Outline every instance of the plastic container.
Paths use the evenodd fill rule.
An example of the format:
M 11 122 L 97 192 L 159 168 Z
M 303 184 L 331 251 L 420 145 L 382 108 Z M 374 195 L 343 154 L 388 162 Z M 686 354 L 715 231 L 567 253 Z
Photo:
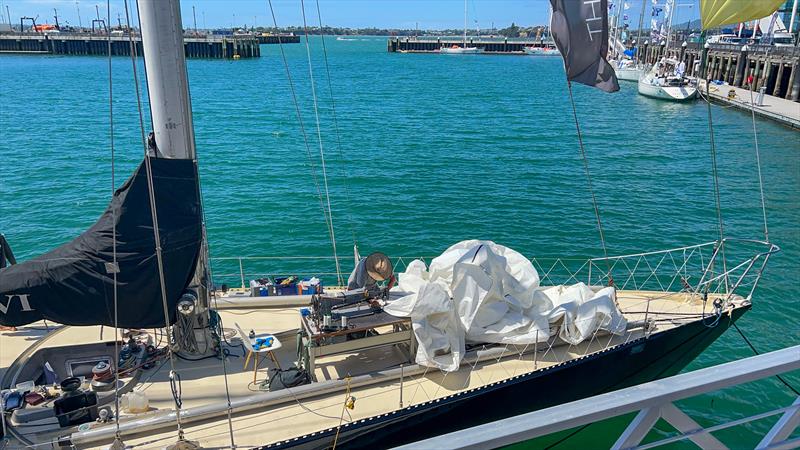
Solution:
M 263 278 L 256 280 L 250 280 L 250 295 L 253 297 L 263 297 L 273 295 L 275 295 L 272 281 L 267 278 Z
M 274 285 L 275 291 L 275 295 L 281 296 L 290 295 L 298 295 L 300 291 L 298 286 L 299 286 L 296 282 L 297 277 L 291 276 L 293 277 L 287 277 L 275 278 Z M 292 280 L 288 283 L 284 284 L 287 279 Z
M 149 410 L 149 398 L 142 392 L 132 391 L 122 396 L 122 407 L 130 413 L 135 414 L 146 412 Z
M 275 295 L 279 296 L 294 295 L 298 295 L 298 284 L 292 284 L 288 285 L 275 285 L 276 294 Z
M 300 288 L 299 295 L 312 295 L 316 293 L 322 293 L 323 291 L 322 281 L 318 277 L 314 277 L 309 279 L 305 279 L 300 282 Z

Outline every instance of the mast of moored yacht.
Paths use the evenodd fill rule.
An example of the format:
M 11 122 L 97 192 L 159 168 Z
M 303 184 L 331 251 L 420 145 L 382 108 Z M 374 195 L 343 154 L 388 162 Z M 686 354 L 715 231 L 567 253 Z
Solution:
M 642 0 L 642 7 L 640 14 L 640 18 L 637 33 L 637 38 L 635 47 L 636 51 L 635 55 L 637 60 L 637 65 L 641 63 L 641 58 L 640 51 L 642 47 L 642 42 L 641 42 L 644 17 L 647 1 L 648 0 Z
M 138 0 L 142 41 L 155 148 L 159 157 L 167 158 L 196 160 L 196 147 L 186 65 L 182 26 L 179 2 L 173 0 L 161 1 L 146 1 Z M 207 293 L 204 282 L 207 271 L 206 244 L 204 237 L 192 285 L 197 292 L 201 309 L 207 309 Z
M 159 156 L 166 158 L 185 159 L 196 159 L 195 141 L 186 67 L 180 12 L 178 2 L 174 1 L 139 1 L 142 41 L 153 130 Z
M 467 46 L 467 25 L 468 21 L 467 10 L 467 0 L 464 0 L 464 20 L 463 41 L 463 47 L 466 48 Z
M 673 0 L 668 0 L 668 4 L 670 5 L 670 12 L 668 20 L 667 29 L 666 43 L 665 48 L 665 52 L 669 49 L 670 45 L 672 24 L 675 10 L 677 6 L 676 2 Z
M 621 13 L 624 7 L 624 0 L 619 4 L 615 5 L 617 9 L 617 13 L 614 19 L 612 38 L 612 54 L 614 60 L 620 56 L 617 46 L 621 34 L 620 30 L 619 21 L 621 17 Z

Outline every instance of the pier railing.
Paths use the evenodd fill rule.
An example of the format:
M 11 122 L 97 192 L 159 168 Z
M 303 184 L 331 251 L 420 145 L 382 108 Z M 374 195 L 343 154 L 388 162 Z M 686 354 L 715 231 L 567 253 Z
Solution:
M 702 449 L 721 449 L 728 448 L 711 433 L 774 416 L 781 417 L 762 438 L 755 448 L 759 450 L 800 447 L 800 438 L 790 438 L 800 422 L 800 396 L 790 405 L 753 415 L 706 427 L 702 426 L 676 406 L 674 402 L 731 387 L 760 380 L 800 369 L 800 345 L 780 350 L 651 382 L 458 431 L 399 447 L 404 450 L 422 448 L 451 449 L 494 449 L 575 428 L 638 411 L 637 415 L 616 441 L 611 449 L 646 449 L 689 440 Z M 663 419 L 678 431 L 676 435 L 645 444 L 641 442 L 659 419 Z
M 622 290 L 641 290 L 661 292 L 684 292 L 706 299 L 709 294 L 724 302 L 736 294 L 750 300 L 770 256 L 780 250 L 778 246 L 764 241 L 727 238 L 723 240 L 659 251 L 598 258 L 531 258 L 543 285 L 557 285 L 583 282 L 593 286 L 612 285 Z M 339 283 L 333 256 L 243 256 L 239 257 L 216 257 L 210 259 L 215 284 L 246 287 L 252 279 L 293 275 L 303 278 L 320 277 L 327 286 Z M 433 256 L 403 257 L 392 258 L 395 274 L 404 271 L 408 263 L 418 258 L 429 265 Z M 356 264 L 354 259 L 340 258 L 344 272 L 340 274 L 346 279 L 350 269 Z

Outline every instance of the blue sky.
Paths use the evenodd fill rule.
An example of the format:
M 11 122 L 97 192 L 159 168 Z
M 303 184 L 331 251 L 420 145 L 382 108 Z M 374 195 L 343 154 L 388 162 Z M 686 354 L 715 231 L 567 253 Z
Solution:
M 414 28 L 418 21 L 420 29 L 459 28 L 463 26 L 463 0 L 319 0 L 324 24 L 332 26 L 351 27 Z M 255 24 L 265 26 L 271 25 L 267 0 L 181 0 L 184 25 L 188 28 L 192 27 L 192 7 L 195 7 L 198 28 L 206 28 L 231 27 L 235 23 L 239 26 Z M 527 26 L 547 23 L 548 18 L 549 0 L 468 0 L 469 27 L 475 29 L 475 20 L 481 29 L 491 28 L 493 21 L 496 28 L 506 27 L 513 22 Z M 0 8 L 5 16 L 6 4 L 15 23 L 19 23 L 19 16 L 39 16 L 38 23 L 53 23 L 53 8 L 57 8 L 60 22 L 78 26 L 78 9 L 84 26 L 89 26 L 96 16 L 95 5 L 100 5 L 100 16 L 105 16 L 106 0 L 12 0 L 0 0 Z M 279 26 L 300 25 L 302 21 L 300 10 L 300 0 L 272 0 L 275 8 Z M 677 9 L 676 23 L 697 17 L 697 0 L 677 0 L 678 5 L 685 5 Z M 634 26 L 638 25 L 641 0 L 627 0 L 631 7 L 627 12 Z M 117 13 L 121 13 L 124 22 L 123 0 L 111 0 L 112 23 L 116 23 Z M 316 0 L 305 0 L 309 22 L 316 23 Z

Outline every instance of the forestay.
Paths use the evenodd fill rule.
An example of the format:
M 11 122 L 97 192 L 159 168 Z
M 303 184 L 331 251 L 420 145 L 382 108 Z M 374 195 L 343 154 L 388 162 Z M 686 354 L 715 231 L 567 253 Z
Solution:
M 392 291 L 407 294 L 387 304 L 385 310 L 393 315 L 411 318 L 418 345 L 416 363 L 449 371 L 457 370 L 464 355 L 466 343 L 532 344 L 547 341 L 555 335 L 569 344 L 579 344 L 599 330 L 622 334 L 628 324 L 615 304 L 615 293 L 612 287 L 602 288 L 595 292 L 583 283 L 566 286 L 541 287 L 539 276 L 532 263 L 518 252 L 490 241 L 468 240 L 454 245 L 432 261 L 428 268 L 420 259 L 411 262 L 404 273 L 400 273 L 398 286 Z

